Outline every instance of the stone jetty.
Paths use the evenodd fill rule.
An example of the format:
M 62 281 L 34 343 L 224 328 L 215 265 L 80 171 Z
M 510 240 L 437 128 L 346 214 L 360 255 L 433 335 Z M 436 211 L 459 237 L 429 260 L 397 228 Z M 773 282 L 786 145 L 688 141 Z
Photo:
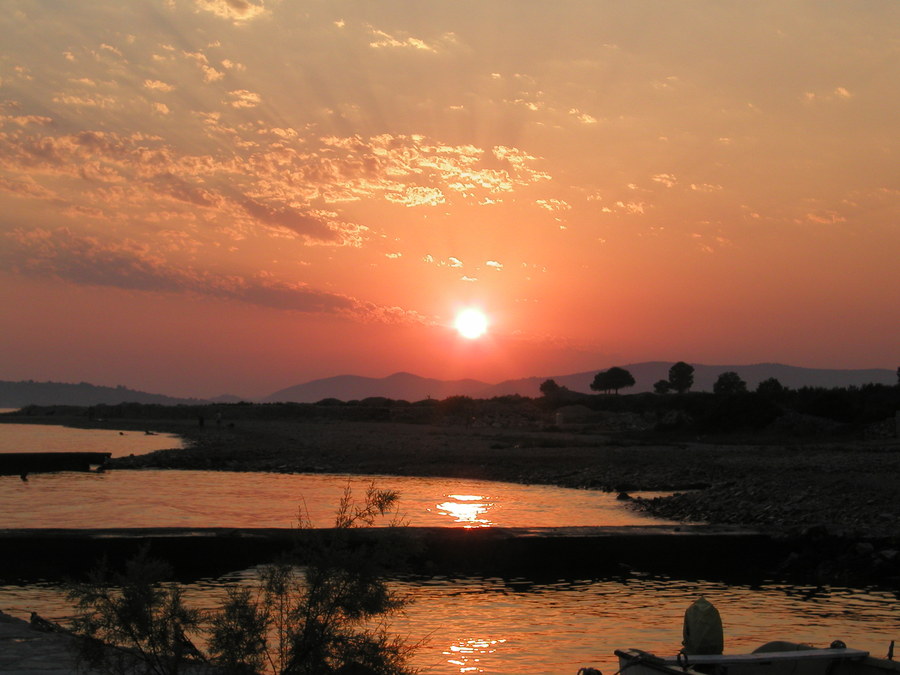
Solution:
M 738 527 L 697 525 L 661 526 L 526 528 L 477 528 L 473 529 L 430 527 L 364 528 L 341 532 L 361 551 L 373 543 L 403 553 L 398 563 L 403 571 L 428 574 L 469 574 L 545 576 L 615 574 L 630 568 L 653 573 L 676 575 L 703 575 L 710 578 L 754 580 L 768 576 L 791 551 L 782 538 Z M 0 548 L 16 554 L 0 558 L 0 578 L 25 580 L 36 578 L 51 579 L 85 572 L 103 558 L 116 567 L 146 546 L 151 556 L 169 561 L 177 577 L 186 578 L 215 575 L 271 561 L 289 550 L 301 555 L 305 546 L 335 532 L 327 529 L 309 530 L 270 528 L 127 528 L 123 529 L 44 529 L 0 530 Z

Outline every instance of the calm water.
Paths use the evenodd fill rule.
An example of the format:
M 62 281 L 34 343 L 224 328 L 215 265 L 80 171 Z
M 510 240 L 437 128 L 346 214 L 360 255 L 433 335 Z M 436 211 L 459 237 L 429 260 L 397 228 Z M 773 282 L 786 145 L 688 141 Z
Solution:
M 300 508 L 316 526 L 330 526 L 337 503 L 348 484 L 360 498 L 373 481 L 379 488 L 397 490 L 401 496 L 398 514 L 408 525 L 472 527 L 508 526 L 535 527 L 666 523 L 631 512 L 611 494 L 594 491 L 469 480 L 377 476 L 365 478 L 331 474 L 283 474 L 269 473 L 149 470 L 78 473 L 33 474 L 24 482 L 16 476 L 0 476 L 0 528 L 197 527 L 289 527 L 297 523 Z M 26 447 L 36 451 L 102 449 L 118 456 L 181 445 L 178 437 L 73 429 L 52 426 L 11 424 L 0 426 L 0 449 Z
M 663 654 L 675 653 L 680 645 L 683 610 L 701 593 L 718 606 L 725 624 L 727 652 L 747 651 L 771 639 L 786 639 L 826 646 L 834 638 L 883 656 L 891 639 L 900 639 L 900 610 L 895 593 L 838 588 L 815 589 L 787 586 L 748 587 L 636 576 L 628 579 L 559 580 L 553 583 L 477 578 L 404 579 L 395 582 L 399 590 L 412 594 L 416 601 L 391 625 L 412 640 L 428 639 L 415 661 L 425 674 L 476 673 L 561 673 L 574 675 L 580 666 L 592 665 L 611 675 L 617 671 L 613 649 L 636 646 Z M 227 526 L 288 526 L 295 521 L 301 503 L 316 524 L 329 525 L 337 499 L 348 481 L 360 494 L 372 479 L 341 476 L 155 471 L 125 471 L 102 474 L 72 473 L 33 475 L 26 484 L 16 476 L 0 477 L 0 527 Z M 605 493 L 476 481 L 384 477 L 374 479 L 379 486 L 401 491 L 401 512 L 410 524 L 466 527 L 630 524 L 646 522 Z M 25 618 L 33 611 L 64 622 L 72 612 L 60 585 L 49 583 L 0 587 L 0 609 Z M 207 579 L 185 586 L 191 604 L 212 609 L 228 583 L 253 584 L 257 571 L 251 568 L 220 579 Z M 82 443 L 80 429 L 58 432 Z M 160 439 L 131 433 L 125 440 Z M 0 448 L 7 427 L 0 424 Z M 123 453 L 143 451 L 131 444 Z M 26 427 L 41 434 L 49 427 Z M 71 446 L 57 449 L 97 449 Z
M 120 457 L 132 454 L 143 454 L 157 450 L 183 447 L 182 440 L 177 436 L 169 434 L 147 434 L 143 432 L 90 429 L 74 429 L 66 427 L 49 425 L 13 424 L 2 423 L 0 427 L 0 453 L 27 452 L 111 452 L 113 457 Z
M 306 511 L 315 526 L 330 527 L 340 497 L 347 485 L 361 498 L 370 483 L 400 492 L 399 516 L 409 525 L 471 527 L 504 526 L 618 525 L 664 523 L 630 511 L 611 494 L 594 491 L 469 480 L 381 476 L 362 477 L 328 474 L 282 474 L 266 473 L 150 470 L 146 471 L 111 471 L 103 474 L 81 473 L 33 474 L 26 483 L 15 476 L 0 476 L 0 528 L 75 527 L 289 527 L 297 523 L 298 509 Z
M 491 578 L 439 578 L 396 581 L 396 589 L 415 596 L 405 615 L 391 622 L 392 630 L 412 640 L 427 639 L 414 660 L 424 674 L 499 673 L 561 674 L 574 675 L 580 666 L 591 665 L 610 675 L 618 671 L 612 651 L 617 648 L 638 647 L 669 656 L 679 649 L 684 609 L 701 594 L 716 605 L 724 620 L 727 652 L 746 652 L 772 639 L 788 639 L 825 647 L 834 639 L 843 639 L 849 646 L 866 649 L 878 656 L 885 656 L 890 639 L 900 639 L 900 618 L 895 594 L 837 588 L 816 589 L 780 586 L 749 587 L 655 578 L 569 580 L 546 584 Z M 64 622 L 72 612 L 58 584 L 37 584 L 24 587 L 0 586 L 0 609 L 27 619 L 30 610 Z M 223 595 L 226 583 L 253 584 L 256 570 L 248 570 L 220 579 L 209 579 L 185 586 L 189 604 L 212 609 Z

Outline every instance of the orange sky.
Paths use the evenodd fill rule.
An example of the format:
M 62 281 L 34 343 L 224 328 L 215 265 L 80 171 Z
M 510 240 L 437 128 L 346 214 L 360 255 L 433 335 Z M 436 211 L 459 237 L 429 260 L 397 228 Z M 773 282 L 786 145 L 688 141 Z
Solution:
M 896 155 L 900 128 L 900 3 L 890 0 L 860 3 L 683 1 L 537 1 L 141 0 L 70 3 L 10 0 L 0 23 L 0 379 L 87 381 L 181 395 L 261 395 L 317 377 L 349 373 L 380 377 L 402 369 L 428 377 L 499 379 L 572 373 L 650 359 L 732 364 L 775 361 L 813 367 L 896 367 L 900 359 L 900 169 Z M 488 337 L 468 342 L 452 331 L 454 314 L 464 306 L 481 306 L 492 322 Z

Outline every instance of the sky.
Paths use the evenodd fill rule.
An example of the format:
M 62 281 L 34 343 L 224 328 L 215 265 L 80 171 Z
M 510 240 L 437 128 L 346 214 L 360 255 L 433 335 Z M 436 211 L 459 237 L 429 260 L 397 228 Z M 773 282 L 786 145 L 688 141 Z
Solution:
M 445 379 L 499 380 L 565 374 L 652 360 L 734 365 L 767 362 L 826 368 L 895 368 L 900 360 L 900 3 L 890 0 L 860 2 L 685 0 L 560 0 L 127 0 L 7 0 L 0 22 L 0 378 L 120 385 L 179 396 L 262 395 L 312 379 L 350 373 L 380 378 L 400 370 Z M 465 338 L 454 329 L 455 315 L 469 307 L 484 313 L 489 329 L 478 339 Z

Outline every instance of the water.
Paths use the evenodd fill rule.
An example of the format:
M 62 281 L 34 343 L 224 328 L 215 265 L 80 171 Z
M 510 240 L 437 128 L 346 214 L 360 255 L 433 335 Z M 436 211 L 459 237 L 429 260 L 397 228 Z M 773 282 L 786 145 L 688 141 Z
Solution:
M 550 583 L 484 578 L 405 579 L 394 582 L 394 589 L 415 596 L 404 615 L 391 621 L 391 630 L 413 641 L 426 640 L 413 661 L 427 675 L 486 673 L 575 674 L 580 666 L 591 665 L 610 675 L 618 671 L 613 649 L 637 647 L 663 655 L 673 655 L 680 647 L 683 614 L 688 605 L 701 594 L 715 604 L 724 622 L 726 653 L 746 652 L 770 640 L 783 639 L 826 647 L 834 638 L 883 657 L 891 639 L 900 639 L 900 620 L 895 593 L 833 587 L 820 589 L 774 585 L 751 587 L 638 576 L 625 579 L 561 580 Z M 58 584 L 35 584 L 27 586 L 0 586 L 0 609 L 26 619 L 32 610 L 55 620 L 66 621 L 73 611 Z M 208 579 L 185 585 L 188 604 L 205 609 L 214 609 L 227 584 L 253 584 L 257 571 L 251 568 L 220 579 Z
M 99 429 L 75 429 L 56 425 L 2 423 L 0 427 L 0 453 L 29 452 L 111 452 L 113 457 L 122 457 L 131 454 L 143 454 L 157 450 L 183 447 L 183 442 L 179 437 L 171 434 L 147 434 L 143 432 L 122 431 Z
M 414 662 L 425 675 L 476 673 L 576 673 L 580 666 L 591 665 L 610 675 L 619 669 L 611 652 L 617 648 L 637 647 L 663 654 L 674 654 L 680 646 L 683 611 L 701 593 L 719 608 L 726 628 L 726 652 L 748 651 L 769 640 L 784 639 L 826 646 L 835 638 L 883 657 L 891 639 L 900 639 L 900 614 L 895 593 L 861 589 L 831 588 L 817 589 L 784 585 L 740 586 L 635 575 L 627 578 L 565 579 L 538 583 L 525 579 L 471 578 L 410 578 L 394 580 L 395 589 L 415 597 L 405 614 L 392 622 L 393 630 L 413 641 L 426 639 Z M 329 525 L 337 499 L 348 481 L 359 494 L 372 479 L 322 475 L 317 476 L 207 472 L 116 471 L 105 474 L 34 474 L 26 484 L 16 476 L 0 477 L 0 527 L 233 526 L 287 526 L 294 523 L 301 502 L 317 525 Z M 647 522 L 605 493 L 476 481 L 382 477 L 375 478 L 379 487 L 400 490 L 402 511 L 410 524 L 465 527 L 630 524 Z M 26 619 L 31 611 L 65 623 L 73 611 L 59 583 L 0 586 L 0 609 Z M 184 585 L 189 602 L 198 608 L 213 609 L 228 584 L 254 584 L 256 569 Z M 55 428 L 56 432 L 81 444 L 81 430 Z M 41 435 L 53 427 L 16 425 Z M 0 424 L 0 449 L 10 427 Z M 160 439 L 131 433 L 126 440 Z M 104 432 L 115 445 L 119 432 Z M 59 450 L 95 449 L 69 446 Z M 133 444 L 122 452 L 136 452 Z
M 508 526 L 533 527 L 650 524 L 668 523 L 630 511 L 611 494 L 594 491 L 471 480 L 377 476 L 363 478 L 344 475 L 150 470 L 142 471 L 112 471 L 100 474 L 84 473 L 32 474 L 26 482 L 15 476 L 0 476 L 0 528 L 224 527 L 289 527 L 297 523 L 300 508 L 315 526 L 330 526 L 340 497 L 348 484 L 360 498 L 370 483 L 401 493 L 398 516 L 409 525 L 472 527 Z M 86 430 L 46 425 L 4 424 L 0 426 L 0 451 L 16 451 L 26 446 L 32 451 L 109 451 L 118 456 L 180 446 L 181 440 L 173 436 L 103 430 Z
M 221 527 L 289 527 L 297 523 L 300 508 L 317 527 L 331 527 L 339 499 L 348 484 L 359 499 L 373 481 L 379 488 L 400 491 L 398 517 L 411 526 L 486 527 L 490 526 L 533 527 L 654 524 L 667 522 L 630 511 L 610 493 L 584 490 L 472 480 L 383 476 L 363 477 L 329 474 L 290 474 L 231 472 L 146 470 L 142 471 L 112 471 L 100 474 L 82 473 L 33 474 L 26 483 L 15 476 L 0 476 L 0 528 Z

